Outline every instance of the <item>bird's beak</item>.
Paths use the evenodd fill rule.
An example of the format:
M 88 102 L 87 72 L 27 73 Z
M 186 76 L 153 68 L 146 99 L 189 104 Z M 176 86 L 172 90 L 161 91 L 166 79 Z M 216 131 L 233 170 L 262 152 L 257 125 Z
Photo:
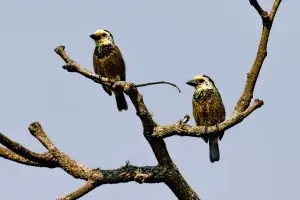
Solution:
M 93 34 L 91 34 L 90 37 L 95 40 L 97 39 L 97 35 Z
M 196 87 L 197 84 L 196 83 L 194 80 L 190 80 L 187 82 L 185 83 L 191 86 Z

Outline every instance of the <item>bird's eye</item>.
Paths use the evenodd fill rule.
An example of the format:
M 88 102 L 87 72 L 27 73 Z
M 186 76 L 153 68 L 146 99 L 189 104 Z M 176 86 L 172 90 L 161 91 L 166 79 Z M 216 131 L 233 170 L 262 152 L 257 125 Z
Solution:
M 106 37 L 107 35 L 108 34 L 104 33 L 100 36 L 102 37 Z
M 204 83 L 204 79 L 200 79 L 199 82 L 200 83 Z

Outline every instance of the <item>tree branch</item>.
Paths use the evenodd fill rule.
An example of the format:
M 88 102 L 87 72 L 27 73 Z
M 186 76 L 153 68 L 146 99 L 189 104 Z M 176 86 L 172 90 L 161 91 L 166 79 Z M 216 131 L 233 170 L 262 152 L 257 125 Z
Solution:
M 43 130 L 39 122 L 34 122 L 30 124 L 29 128 L 28 128 L 30 132 L 35 138 L 39 140 L 44 147 L 49 150 L 52 150 L 56 148 L 55 146 L 47 136 L 45 132 Z
M 266 23 L 268 23 L 270 19 L 268 13 L 267 11 L 266 13 L 266 11 L 262 9 L 257 0 L 249 0 L 250 3 L 256 10 L 261 17 L 263 22 Z
M 255 100 L 252 106 L 248 107 L 248 109 L 241 113 L 232 116 L 228 119 L 221 123 L 216 125 L 207 127 L 203 126 L 191 126 L 186 124 L 178 123 L 172 125 L 158 126 L 154 129 L 153 134 L 152 136 L 158 138 L 164 138 L 176 135 L 181 136 L 199 137 L 203 137 L 204 135 L 213 134 L 218 133 L 216 132 L 224 131 L 234 126 L 242 121 L 255 110 L 262 106 L 263 105 L 263 101 L 259 100 Z
M 273 23 L 273 21 L 281 0 L 275 0 L 273 6 L 271 13 L 271 15 L 268 14 L 268 21 L 267 23 L 263 23 L 263 28 L 260 41 L 255 60 L 251 69 L 249 73 L 247 73 L 247 79 L 242 96 L 240 98 L 234 110 L 234 112 L 242 112 L 246 110 L 250 104 L 252 98 L 256 83 L 258 77 L 263 63 L 267 55 L 267 46 L 271 28 Z M 257 1 L 258 0 L 250 0 L 250 4 L 253 5 L 256 10 L 259 10 L 260 7 Z M 257 12 L 262 16 L 259 11 Z M 265 13 L 266 11 L 262 12 Z M 265 16 L 265 14 L 262 15 Z
M 73 200 L 78 199 L 83 196 L 97 187 L 95 183 L 92 181 L 87 181 L 84 186 L 81 187 L 75 191 L 63 197 L 56 199 L 59 200 Z
M 271 11 L 269 15 L 270 17 L 270 19 L 273 23 L 276 14 L 280 5 L 280 3 L 283 1 L 281 0 L 275 0 Z
M 33 162 L 36 162 L 42 164 L 40 165 L 45 165 L 49 164 L 49 166 L 54 167 L 49 158 L 49 154 L 46 153 L 42 154 L 36 153 L 29 150 L 18 143 L 10 139 L 1 133 L 0 134 L 0 143 L 13 152 L 24 158 Z
M 144 183 L 159 183 L 163 182 L 164 174 L 166 170 L 164 167 L 156 166 L 151 166 L 139 167 L 127 164 L 118 169 L 110 170 L 104 170 L 98 169 L 94 171 L 98 172 L 104 175 L 99 179 L 88 180 L 85 185 L 73 192 L 65 196 L 57 199 L 60 200 L 72 200 L 77 199 L 81 197 L 95 188 L 105 184 L 112 184 L 125 183 L 134 181 L 141 184 Z
M 124 183 L 134 181 L 141 184 L 144 183 L 159 183 L 163 182 L 164 178 L 164 175 L 167 170 L 168 169 L 164 166 L 149 166 L 139 167 L 131 165 L 128 162 L 127 164 L 123 166 L 118 169 L 110 170 L 103 170 L 99 169 L 99 171 L 103 174 L 105 178 L 104 177 L 100 183 L 101 184 L 105 184 L 110 183 L 108 184 Z
M 39 154 L 31 151 L 1 134 L 0 135 L 0 143 L 11 149 L 0 148 L 0 156 L 7 159 L 23 164 L 32 166 L 53 168 L 55 167 L 59 167 L 75 178 L 86 180 L 87 182 L 84 186 L 66 196 L 58 199 L 64 200 L 68 199 L 69 200 L 77 199 L 98 186 L 105 184 L 113 184 L 130 182 L 134 181 L 138 183 L 159 183 L 163 182 L 166 171 L 168 171 L 166 166 L 147 166 L 139 167 L 131 165 L 127 163 L 123 166 L 117 169 L 108 170 L 96 169 L 92 169 L 85 166 L 72 159 L 67 155 L 59 150 L 51 141 L 38 122 L 30 123 L 29 129 L 32 135 L 38 139 L 49 151 L 43 154 Z M 20 156 L 24 154 L 24 157 Z
M 41 167 L 55 168 L 53 167 L 55 166 L 48 166 L 41 163 L 32 161 L 25 158 L 15 153 L 8 149 L 1 147 L 0 148 L 0 157 L 16 162 L 22 164 L 30 166 Z

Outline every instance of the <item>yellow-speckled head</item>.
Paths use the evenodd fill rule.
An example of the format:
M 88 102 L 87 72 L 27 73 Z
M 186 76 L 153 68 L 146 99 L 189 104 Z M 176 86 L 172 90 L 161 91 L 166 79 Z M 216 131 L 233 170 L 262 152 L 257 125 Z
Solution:
M 187 84 L 192 86 L 196 88 L 198 90 L 206 89 L 210 89 L 215 88 L 215 86 L 213 80 L 209 77 L 205 75 L 196 75 L 193 79 L 193 80 L 188 81 Z
M 204 80 L 203 77 L 203 75 L 196 75 L 193 79 L 193 80 L 198 82 L 202 80 Z
M 101 29 L 96 30 L 93 34 L 90 35 L 90 36 L 95 42 L 98 47 L 98 45 L 113 44 L 114 42 L 114 40 L 112 34 L 107 30 Z

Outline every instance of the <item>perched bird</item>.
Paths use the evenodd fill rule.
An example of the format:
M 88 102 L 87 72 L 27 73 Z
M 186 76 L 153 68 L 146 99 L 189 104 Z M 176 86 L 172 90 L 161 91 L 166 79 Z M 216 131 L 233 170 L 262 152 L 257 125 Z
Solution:
M 195 87 L 195 90 L 192 101 L 193 107 L 193 113 L 197 126 L 212 126 L 224 121 L 225 119 L 225 109 L 220 95 L 212 79 L 205 75 L 196 75 L 194 79 L 187 82 L 188 85 Z M 223 131 L 213 135 L 208 135 L 203 137 L 206 143 L 209 141 L 210 160 L 212 163 L 219 160 L 220 156 L 218 143 L 218 139 L 222 139 L 224 133 Z
M 126 77 L 125 68 L 125 63 L 119 48 L 115 45 L 114 40 L 112 35 L 109 31 L 105 30 L 98 30 L 89 36 L 94 40 L 96 45 L 94 50 L 93 57 L 93 61 L 94 69 L 95 73 L 100 76 L 108 78 L 112 80 L 119 81 L 125 81 Z M 123 92 L 119 91 L 113 91 L 115 95 L 117 106 L 119 111 L 125 110 L 129 109 Z M 110 95 L 112 95 L 112 92 L 109 87 L 103 85 L 103 89 Z

